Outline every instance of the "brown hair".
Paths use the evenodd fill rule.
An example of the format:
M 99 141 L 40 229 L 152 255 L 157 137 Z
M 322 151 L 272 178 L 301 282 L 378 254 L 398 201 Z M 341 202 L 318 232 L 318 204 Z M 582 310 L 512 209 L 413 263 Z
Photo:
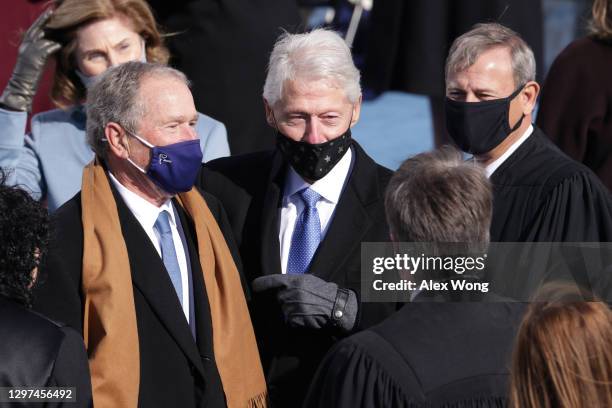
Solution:
M 87 91 L 74 72 L 76 68 L 74 60 L 74 53 L 76 49 L 76 33 L 78 29 L 93 22 L 118 16 L 124 16 L 130 21 L 135 31 L 145 40 L 147 61 L 167 64 L 169 53 L 163 42 L 162 36 L 156 25 L 153 14 L 145 0 L 56 0 L 57 7 L 46 26 L 49 37 L 61 43 L 62 47 L 55 57 L 56 61 L 55 74 L 51 92 L 51 97 L 55 104 L 60 107 L 75 104 L 84 99 Z
M 511 388 L 511 408 L 553 408 L 612 407 L 612 313 L 604 302 L 586 302 L 567 289 L 557 289 L 556 298 L 535 302 L 531 304 L 519 330 L 513 356 Z
M 589 31 L 595 36 L 604 39 L 612 39 L 612 15 L 608 13 L 612 7 L 612 0 L 594 0 L 592 8 L 592 16 L 589 22 Z
M 492 195 L 490 185 L 482 168 L 473 162 L 464 161 L 460 152 L 448 145 L 438 150 L 417 155 L 405 161 L 389 181 L 385 197 L 385 206 L 387 221 L 396 241 L 411 242 L 447 242 L 470 243 L 481 242 L 488 243 L 490 223 L 492 211 Z

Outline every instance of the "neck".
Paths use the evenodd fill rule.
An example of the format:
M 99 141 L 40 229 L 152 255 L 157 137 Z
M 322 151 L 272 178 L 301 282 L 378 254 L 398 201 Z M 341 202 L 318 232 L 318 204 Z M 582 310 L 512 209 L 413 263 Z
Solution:
M 476 160 L 484 166 L 486 166 L 492 163 L 504 154 L 510 147 L 516 143 L 527 130 L 531 124 L 531 115 L 526 115 L 523 119 L 521 126 L 516 130 L 508 135 L 500 144 L 490 151 L 485 153 L 481 155 L 476 156 Z
M 159 187 L 143 173 L 125 161 L 118 163 L 110 157 L 109 159 L 109 169 L 118 181 L 125 187 L 142 198 L 156 206 L 159 207 L 165 203 L 171 196 Z

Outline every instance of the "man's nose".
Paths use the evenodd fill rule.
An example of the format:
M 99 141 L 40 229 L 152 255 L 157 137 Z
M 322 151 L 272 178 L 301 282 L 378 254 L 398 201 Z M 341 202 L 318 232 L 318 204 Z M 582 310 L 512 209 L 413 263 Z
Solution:
M 321 130 L 321 124 L 314 118 L 308 119 L 306 124 L 304 136 L 302 140 L 303 141 L 310 144 L 317 144 L 325 142 L 323 134 Z
M 473 92 L 469 91 L 471 92 L 467 92 L 465 96 L 465 102 L 471 103 L 480 101 Z

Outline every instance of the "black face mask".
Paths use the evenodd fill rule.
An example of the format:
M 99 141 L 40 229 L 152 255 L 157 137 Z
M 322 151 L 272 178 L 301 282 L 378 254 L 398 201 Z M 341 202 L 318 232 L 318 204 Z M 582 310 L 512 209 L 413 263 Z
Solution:
M 350 127 L 345 133 L 333 140 L 318 144 L 313 144 L 295 141 L 277 131 L 277 147 L 283 156 L 291 165 L 296 172 L 304 179 L 314 181 L 321 179 L 338 163 L 352 144 L 351 132 Z
M 520 86 L 510 97 L 487 101 L 477 102 L 464 102 L 456 101 L 446 98 L 445 102 L 446 126 L 449 134 L 461 150 L 476 155 L 483 154 L 490 151 L 500 144 L 508 135 L 519 128 L 525 115 L 523 114 L 518 122 L 510 129 L 509 116 L 510 103 L 521 91 L 524 87 Z

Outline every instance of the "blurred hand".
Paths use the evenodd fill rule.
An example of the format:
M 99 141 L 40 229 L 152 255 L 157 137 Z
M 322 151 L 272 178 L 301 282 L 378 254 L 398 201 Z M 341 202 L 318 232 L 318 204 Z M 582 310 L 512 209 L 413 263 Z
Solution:
M 56 52 L 61 48 L 61 44 L 45 38 L 44 27 L 54 10 L 49 9 L 39 16 L 25 34 L 18 51 L 17 61 L 11 77 L 3 93 L 0 97 L 0 105 L 10 110 L 19 111 L 31 111 L 32 101 L 49 56 Z

